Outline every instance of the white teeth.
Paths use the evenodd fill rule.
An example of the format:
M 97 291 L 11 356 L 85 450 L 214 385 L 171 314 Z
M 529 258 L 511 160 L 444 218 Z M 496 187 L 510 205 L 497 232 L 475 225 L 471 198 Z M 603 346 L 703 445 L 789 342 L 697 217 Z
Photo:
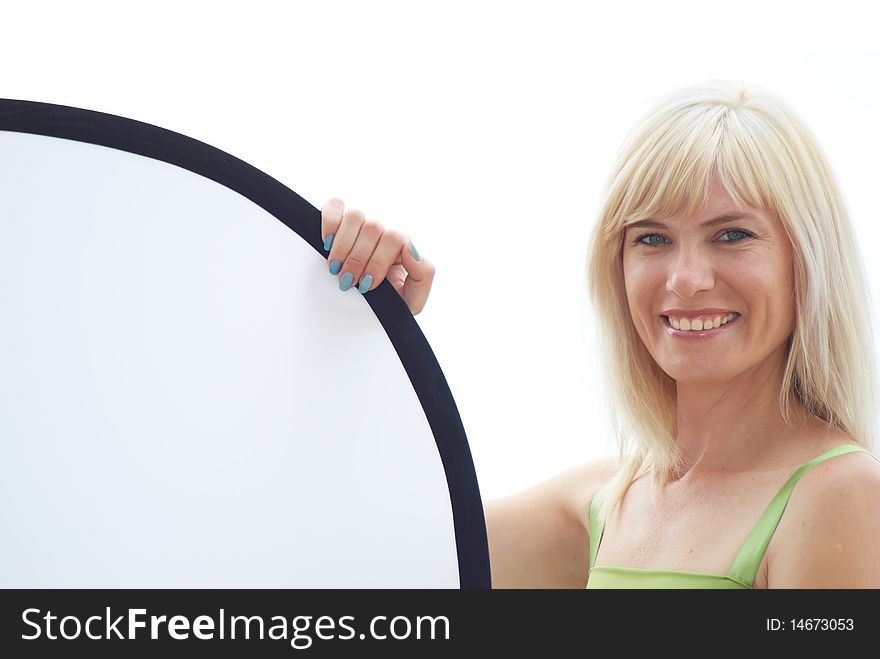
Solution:
M 668 317 L 669 322 L 675 329 L 688 331 L 691 330 L 706 330 L 716 328 L 731 321 L 737 316 L 736 312 L 731 312 L 723 316 L 688 318 L 680 318 Z

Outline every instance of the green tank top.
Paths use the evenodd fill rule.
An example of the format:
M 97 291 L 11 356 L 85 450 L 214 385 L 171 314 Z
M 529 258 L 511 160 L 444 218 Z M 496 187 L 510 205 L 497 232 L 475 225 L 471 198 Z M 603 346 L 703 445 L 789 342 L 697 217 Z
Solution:
M 827 459 L 850 452 L 861 451 L 876 457 L 863 447 L 849 444 L 832 448 L 803 465 L 793 474 L 770 503 L 740 548 L 726 575 L 722 575 L 679 570 L 629 567 L 606 565 L 594 565 L 600 542 L 604 533 L 604 519 L 599 519 L 598 506 L 604 487 L 595 494 L 591 502 L 589 512 L 589 528 L 590 548 L 588 589 L 616 588 L 659 589 L 751 589 L 763 556 L 775 531 L 795 485 L 803 474 Z

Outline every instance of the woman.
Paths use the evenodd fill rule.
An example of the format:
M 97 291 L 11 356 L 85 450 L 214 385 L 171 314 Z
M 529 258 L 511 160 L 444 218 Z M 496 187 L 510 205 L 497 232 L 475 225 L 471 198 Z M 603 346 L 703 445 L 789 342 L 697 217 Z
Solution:
M 822 588 L 880 587 L 880 464 L 874 456 L 875 385 L 866 283 L 843 201 L 825 158 L 808 130 L 784 103 L 765 90 L 718 80 L 668 95 L 631 134 L 614 168 L 590 247 L 589 290 L 598 311 L 610 406 L 619 448 L 618 457 L 587 463 L 520 493 L 485 503 L 493 585 L 497 587 Z M 322 226 L 333 274 L 340 274 L 343 290 L 357 281 L 364 293 L 387 276 L 415 315 L 425 305 L 435 268 L 398 232 L 388 231 L 334 199 L 324 205 Z

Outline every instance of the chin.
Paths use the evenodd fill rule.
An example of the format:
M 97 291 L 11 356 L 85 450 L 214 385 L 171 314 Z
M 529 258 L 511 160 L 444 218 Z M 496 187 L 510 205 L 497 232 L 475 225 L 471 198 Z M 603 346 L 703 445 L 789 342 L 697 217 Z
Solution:
M 671 375 L 670 377 L 675 381 L 677 385 L 690 386 L 707 386 L 723 384 L 730 381 L 730 378 L 716 377 L 712 378 L 684 377 L 680 378 Z
M 672 365 L 664 365 L 659 363 L 662 370 L 678 384 L 687 385 L 703 385 L 718 384 L 730 381 L 736 376 L 733 370 L 704 363 L 699 364 L 685 361 Z

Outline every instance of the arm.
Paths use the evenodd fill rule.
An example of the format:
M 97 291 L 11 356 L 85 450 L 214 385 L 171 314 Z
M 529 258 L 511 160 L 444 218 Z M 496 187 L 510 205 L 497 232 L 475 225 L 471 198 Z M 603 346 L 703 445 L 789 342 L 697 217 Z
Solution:
M 595 491 L 613 475 L 617 458 L 605 458 L 571 469 L 520 493 L 486 502 L 484 508 L 486 518 L 493 588 L 582 588 L 586 587 L 589 557 L 588 506 Z
M 796 504 L 792 496 L 793 517 L 790 531 L 772 559 L 768 572 L 768 588 L 880 588 L 880 464 L 868 455 L 860 455 L 851 460 L 830 461 L 812 470 L 818 472 L 801 494 Z M 812 472 L 803 476 L 802 483 L 812 476 Z

